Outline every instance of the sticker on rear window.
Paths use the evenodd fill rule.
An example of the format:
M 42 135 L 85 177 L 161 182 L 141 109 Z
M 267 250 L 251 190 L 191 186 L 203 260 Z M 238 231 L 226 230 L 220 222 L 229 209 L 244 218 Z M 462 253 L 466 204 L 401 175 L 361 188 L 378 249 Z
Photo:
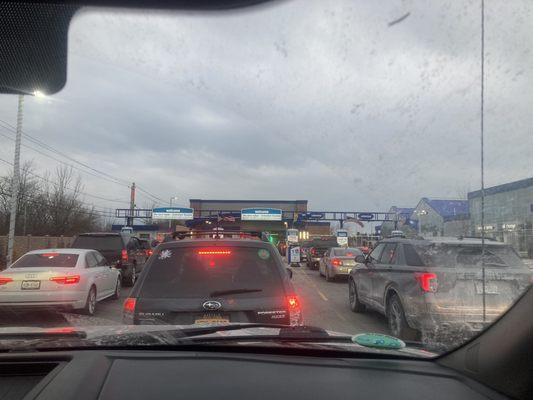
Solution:
M 264 249 L 260 249 L 257 254 L 261 259 L 266 260 L 270 258 L 270 254 L 268 250 Z
M 160 254 L 159 255 L 158 259 L 161 260 L 167 259 L 171 257 L 172 255 L 172 251 L 170 250 L 162 250 Z

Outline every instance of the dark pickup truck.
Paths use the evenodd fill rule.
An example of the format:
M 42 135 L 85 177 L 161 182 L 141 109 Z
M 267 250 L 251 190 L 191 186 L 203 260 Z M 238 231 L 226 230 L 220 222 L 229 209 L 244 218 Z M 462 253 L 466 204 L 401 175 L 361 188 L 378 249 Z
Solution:
M 306 259 L 308 269 L 318 269 L 319 265 L 321 259 L 327 251 L 331 248 L 338 246 L 336 238 L 331 238 L 320 238 L 314 239 L 308 243 L 307 260 Z
M 84 233 L 77 236 L 71 246 L 72 248 L 89 249 L 97 250 L 106 258 L 108 262 L 116 266 L 121 272 L 123 283 L 127 286 L 133 286 L 138 276 L 143 268 L 148 256 L 139 239 L 128 234 L 120 233 L 105 232 L 101 233 Z

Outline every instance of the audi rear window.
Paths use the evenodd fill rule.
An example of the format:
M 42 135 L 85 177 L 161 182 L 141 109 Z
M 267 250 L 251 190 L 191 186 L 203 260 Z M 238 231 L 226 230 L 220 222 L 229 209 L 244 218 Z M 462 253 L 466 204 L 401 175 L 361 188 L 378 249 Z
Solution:
M 283 295 L 283 287 L 281 275 L 273 254 L 268 249 L 251 247 L 182 247 L 162 250 L 156 255 L 143 283 L 139 297 L 152 298 L 216 298 L 219 293 L 234 291 L 243 291 L 243 293 L 230 294 L 236 299 L 249 297 L 253 298 Z
M 120 251 L 124 245 L 120 236 L 78 236 L 73 243 L 71 247 L 74 248 L 88 249 L 101 250 L 105 251 L 108 250 L 116 250 Z
M 78 254 L 52 253 L 42 253 L 40 254 L 27 254 L 22 257 L 13 264 L 10 268 L 20 268 L 43 267 L 53 267 L 72 268 L 76 265 L 78 258 Z

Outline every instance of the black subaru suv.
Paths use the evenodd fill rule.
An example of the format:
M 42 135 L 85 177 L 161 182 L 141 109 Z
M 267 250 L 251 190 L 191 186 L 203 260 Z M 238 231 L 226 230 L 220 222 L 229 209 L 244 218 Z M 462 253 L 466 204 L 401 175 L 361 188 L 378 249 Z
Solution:
M 187 239 L 162 244 L 157 247 L 124 305 L 123 321 L 127 324 L 166 324 L 179 325 L 225 323 L 261 323 L 285 325 L 298 325 L 302 323 L 302 316 L 299 302 L 291 282 L 292 272 L 287 268 L 275 247 L 270 243 L 249 238 L 239 239 L 227 238 L 226 232 L 223 239 L 212 238 Z
M 352 311 L 362 312 L 369 308 L 386 315 L 392 335 L 411 340 L 434 340 L 445 343 L 459 336 L 463 338 L 481 330 L 506 311 L 531 283 L 531 272 L 511 246 L 486 239 L 483 260 L 481 240 L 476 238 L 435 238 L 424 240 L 394 238 L 380 241 L 366 260 L 362 255 L 355 258 L 358 263 L 351 271 L 349 278 L 349 304 Z

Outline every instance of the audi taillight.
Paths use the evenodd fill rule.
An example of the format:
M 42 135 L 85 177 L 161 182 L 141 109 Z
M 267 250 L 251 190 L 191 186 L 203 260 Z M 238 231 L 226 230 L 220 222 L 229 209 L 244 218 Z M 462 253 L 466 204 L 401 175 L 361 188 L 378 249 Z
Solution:
M 129 258 L 127 250 L 122 250 L 121 253 L 121 261 L 126 262 L 128 262 Z
M 80 275 L 69 275 L 67 276 L 60 276 L 50 277 L 49 280 L 55 282 L 59 284 L 76 284 L 80 282 Z
M 8 283 L 13 282 L 13 279 L 9 277 L 0 277 L 0 285 L 4 285 Z
M 423 273 L 415 273 L 415 277 L 419 284 L 421 288 L 424 292 L 436 292 L 438 287 L 437 275 L 434 273 L 425 272 Z
M 333 260 L 332 258 L 332 265 L 335 266 L 341 266 L 343 265 L 342 260 L 334 258 Z
M 287 299 L 290 321 L 290 325 L 300 325 L 304 322 L 303 321 L 300 304 L 299 300 L 297 296 L 293 295 L 294 296 L 288 296 Z

